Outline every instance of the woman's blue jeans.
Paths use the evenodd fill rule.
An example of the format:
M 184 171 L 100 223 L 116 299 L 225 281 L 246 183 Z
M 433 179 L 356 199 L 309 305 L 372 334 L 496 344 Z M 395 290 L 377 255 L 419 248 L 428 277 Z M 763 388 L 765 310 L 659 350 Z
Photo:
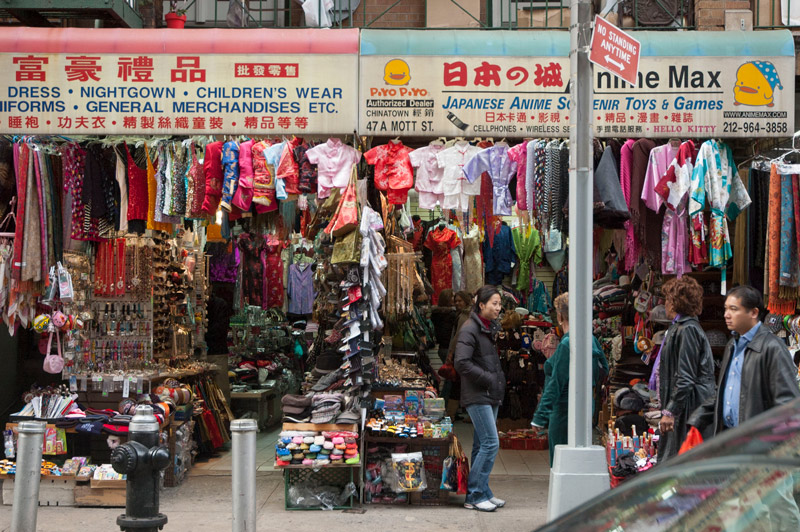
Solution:
M 486 405 L 470 405 L 466 407 L 474 428 L 474 434 L 467 494 L 465 502 L 471 504 L 478 504 L 494 497 L 489 485 L 489 479 L 499 448 L 499 439 L 496 426 L 496 421 L 498 413 L 498 406 Z

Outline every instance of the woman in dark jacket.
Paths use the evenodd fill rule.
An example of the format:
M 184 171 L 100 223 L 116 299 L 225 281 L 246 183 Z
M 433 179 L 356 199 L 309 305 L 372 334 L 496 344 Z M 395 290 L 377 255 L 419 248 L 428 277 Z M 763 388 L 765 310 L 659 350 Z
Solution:
M 499 448 L 499 440 L 496 426 L 497 412 L 505 392 L 505 378 L 497 352 L 495 340 L 498 329 L 497 320 L 502 309 L 500 292 L 494 286 L 484 286 L 478 291 L 473 311 L 459 331 L 455 354 L 455 368 L 461 377 L 461 404 L 465 406 L 473 424 L 474 432 L 470 472 L 465 507 L 482 511 L 492 511 L 505 505 L 505 501 L 494 496 L 488 485 L 489 479 Z
M 696 280 L 688 276 L 668 281 L 662 288 L 667 316 L 674 321 L 667 332 L 654 369 L 658 374 L 657 388 L 662 414 L 659 426 L 661 434 L 658 446 L 658 463 L 662 463 L 677 454 L 688 432 L 687 420 L 693 411 L 714 395 L 715 391 L 713 359 L 710 344 L 696 317 L 702 312 L 703 290 Z

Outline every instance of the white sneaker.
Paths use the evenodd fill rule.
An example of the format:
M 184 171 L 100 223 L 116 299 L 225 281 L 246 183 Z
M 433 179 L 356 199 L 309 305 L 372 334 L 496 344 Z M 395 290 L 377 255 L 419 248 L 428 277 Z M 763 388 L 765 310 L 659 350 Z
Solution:
M 465 503 L 464 507 L 468 509 L 473 509 L 486 512 L 491 512 L 496 510 L 497 506 L 488 500 L 477 504 Z
M 490 498 L 490 502 L 496 506 L 497 508 L 501 508 L 505 506 L 506 502 L 506 501 L 503 500 L 495 497 Z

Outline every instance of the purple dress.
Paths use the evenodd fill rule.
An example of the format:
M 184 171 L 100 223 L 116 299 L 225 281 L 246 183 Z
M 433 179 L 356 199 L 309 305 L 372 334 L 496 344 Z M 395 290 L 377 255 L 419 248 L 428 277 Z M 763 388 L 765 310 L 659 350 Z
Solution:
M 508 156 L 509 149 L 507 145 L 498 144 L 477 154 L 467 162 L 463 168 L 463 172 L 470 184 L 480 177 L 483 172 L 488 172 L 491 178 L 493 187 L 493 211 L 495 215 L 508 216 L 512 214 L 512 199 L 508 185 L 517 172 L 517 163 Z
M 313 310 L 313 302 L 315 297 L 312 278 L 313 273 L 311 265 L 307 264 L 303 269 L 297 264 L 293 264 L 289 267 L 288 290 L 289 301 L 288 310 L 290 314 L 302 315 L 311 314 Z

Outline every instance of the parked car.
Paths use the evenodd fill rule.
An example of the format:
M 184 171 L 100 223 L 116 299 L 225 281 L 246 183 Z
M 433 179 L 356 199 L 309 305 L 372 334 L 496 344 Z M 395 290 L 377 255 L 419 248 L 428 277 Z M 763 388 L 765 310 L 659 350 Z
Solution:
M 788 404 L 768 411 L 734 429 L 722 433 L 692 450 L 648 471 L 593 499 L 542 527 L 537 532 L 597 531 L 622 532 L 684 531 L 689 532 L 757 532 L 800 531 L 800 398 Z

